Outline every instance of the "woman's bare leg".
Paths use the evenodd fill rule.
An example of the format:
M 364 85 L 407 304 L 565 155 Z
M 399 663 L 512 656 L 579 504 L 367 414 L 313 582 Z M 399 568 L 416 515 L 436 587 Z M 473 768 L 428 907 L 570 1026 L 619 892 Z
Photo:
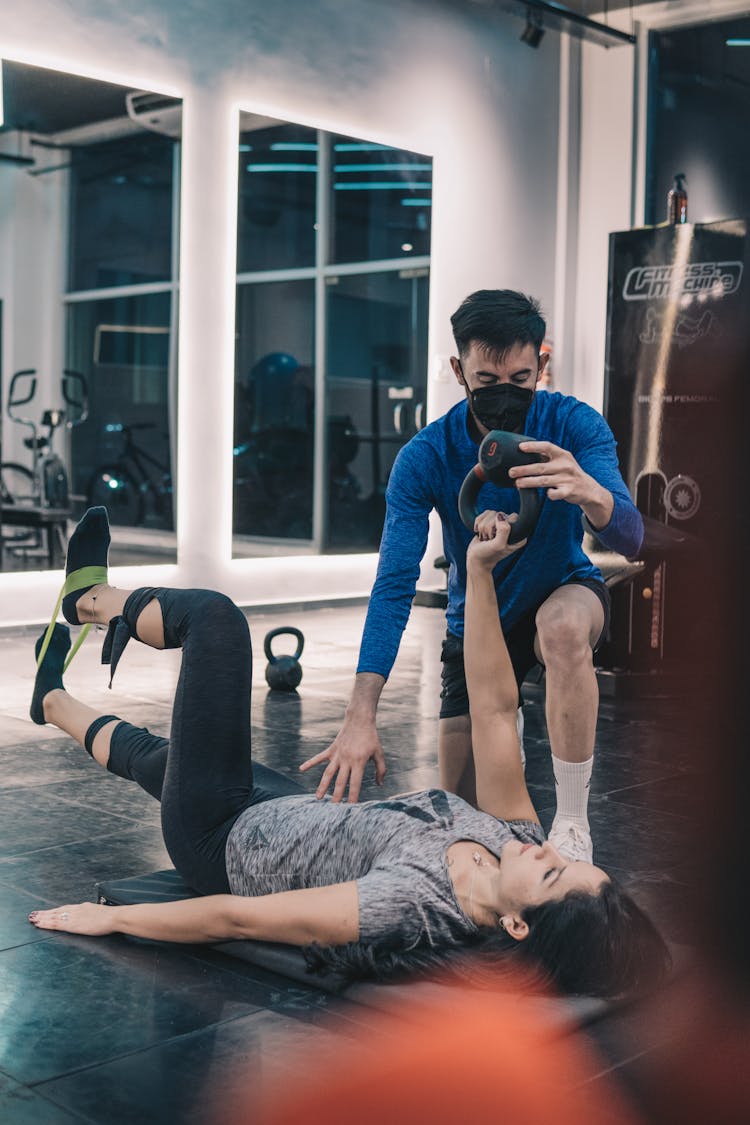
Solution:
M 94 721 L 99 718 L 101 713 L 75 699 L 64 689 L 55 689 L 44 696 L 43 707 L 45 720 L 73 738 L 83 747 L 85 743 L 85 735 Z M 105 769 L 109 762 L 111 735 L 120 720 L 114 719 L 98 731 L 92 743 L 92 757 Z
M 76 609 L 80 622 L 107 626 L 113 618 L 121 615 L 126 602 L 132 591 L 124 591 L 111 586 L 102 584 L 90 588 L 77 600 Z M 165 647 L 162 613 L 158 600 L 154 597 L 139 614 L 137 621 L 137 631 L 138 639 L 150 647 L 161 649 Z

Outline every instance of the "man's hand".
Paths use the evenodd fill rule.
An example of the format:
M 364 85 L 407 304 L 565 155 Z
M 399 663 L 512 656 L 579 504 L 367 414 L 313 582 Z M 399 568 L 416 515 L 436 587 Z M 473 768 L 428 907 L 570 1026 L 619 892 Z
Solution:
M 358 801 L 364 772 L 369 760 L 373 758 L 375 765 L 375 776 L 378 784 L 382 784 L 387 769 L 381 742 L 377 732 L 374 720 L 365 720 L 361 718 L 347 717 L 338 735 L 326 750 L 305 761 L 299 768 L 303 772 L 325 762 L 327 765 L 316 791 L 316 798 L 324 797 L 335 778 L 335 784 L 332 797 L 334 802 L 340 802 L 345 797 L 347 786 L 349 790 L 348 801 L 353 804 Z
M 54 930 L 77 934 L 100 936 L 113 933 L 114 907 L 87 902 L 78 904 L 62 906 L 52 909 L 33 911 L 29 916 L 29 921 L 39 929 Z
M 467 565 L 491 570 L 499 562 L 527 544 L 525 539 L 513 545 L 507 544 L 512 525 L 518 518 L 516 512 L 507 517 L 504 513 L 487 510 L 478 515 L 474 524 L 475 538 L 469 545 L 467 556 Z
M 520 444 L 519 449 L 524 452 L 541 454 L 544 461 L 510 468 L 508 473 L 519 489 L 532 488 L 545 488 L 550 500 L 563 500 L 581 507 L 594 528 L 603 529 L 609 522 L 614 506 L 614 499 L 611 493 L 600 485 L 596 480 L 584 471 L 570 452 L 546 441 L 527 441 Z

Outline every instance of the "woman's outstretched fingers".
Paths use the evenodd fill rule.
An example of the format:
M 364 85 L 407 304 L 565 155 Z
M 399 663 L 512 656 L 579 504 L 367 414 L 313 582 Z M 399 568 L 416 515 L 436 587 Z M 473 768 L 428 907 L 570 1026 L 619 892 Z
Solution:
M 61 906 L 52 909 L 32 911 L 29 915 L 29 921 L 39 929 L 52 930 L 95 936 L 100 936 L 114 932 L 113 925 L 113 907 L 92 903 L 81 903 Z

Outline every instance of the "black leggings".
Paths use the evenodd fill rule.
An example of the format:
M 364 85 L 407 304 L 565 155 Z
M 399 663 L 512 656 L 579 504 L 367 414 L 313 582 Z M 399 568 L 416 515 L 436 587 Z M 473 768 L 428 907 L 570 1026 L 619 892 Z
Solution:
M 245 617 L 228 597 L 214 591 L 141 588 L 129 596 L 121 616 L 134 638 L 139 613 L 155 598 L 161 607 L 166 648 L 183 647 L 182 662 L 173 708 L 170 740 L 164 739 L 121 720 L 112 733 L 108 770 L 135 782 L 161 802 L 162 829 L 166 848 L 178 872 L 192 888 L 203 894 L 229 892 L 225 862 L 226 840 L 238 816 L 249 806 L 274 797 L 301 792 L 301 786 L 276 771 L 251 762 L 250 698 L 252 658 L 249 631 Z M 87 747 L 103 724 L 97 719 L 87 733 Z

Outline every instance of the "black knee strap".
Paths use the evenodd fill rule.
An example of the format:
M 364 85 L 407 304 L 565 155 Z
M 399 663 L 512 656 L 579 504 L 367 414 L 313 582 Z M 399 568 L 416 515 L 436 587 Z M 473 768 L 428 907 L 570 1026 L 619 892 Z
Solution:
M 100 716 L 91 723 L 84 736 L 84 746 L 89 755 L 93 757 L 93 743 L 96 736 L 102 728 L 107 724 L 114 721 L 121 721 L 117 715 L 108 715 Z
M 131 593 L 124 604 L 122 615 L 122 620 L 127 627 L 131 636 L 137 638 L 136 626 L 138 618 L 147 605 L 161 592 L 161 588 L 153 587 L 141 587 Z
M 101 663 L 110 666 L 110 676 L 109 687 L 111 688 L 115 672 L 120 658 L 131 637 L 137 637 L 136 626 L 137 620 L 142 610 L 157 594 L 157 588 L 144 587 L 136 590 L 128 597 L 123 608 L 123 613 L 110 621 L 103 645 Z

